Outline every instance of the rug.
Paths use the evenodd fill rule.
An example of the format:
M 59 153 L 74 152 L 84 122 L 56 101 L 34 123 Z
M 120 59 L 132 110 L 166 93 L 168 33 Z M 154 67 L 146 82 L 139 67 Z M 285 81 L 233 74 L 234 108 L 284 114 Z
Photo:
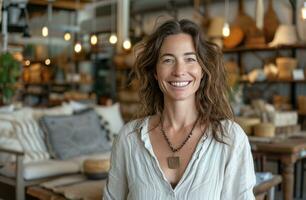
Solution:
M 73 175 L 69 176 L 63 177 L 46 182 L 45 182 L 39 185 L 42 187 L 52 191 L 52 192 L 63 195 L 66 199 L 75 200 L 101 200 L 102 198 L 103 190 L 106 183 L 106 179 L 100 180 L 89 180 L 83 175 Z

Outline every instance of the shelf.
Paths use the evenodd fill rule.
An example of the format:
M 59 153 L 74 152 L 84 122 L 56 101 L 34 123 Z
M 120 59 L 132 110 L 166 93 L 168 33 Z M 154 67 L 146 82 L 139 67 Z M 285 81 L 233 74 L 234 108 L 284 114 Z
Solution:
M 91 81 L 84 82 L 86 81 L 83 82 L 56 82 L 40 83 L 23 83 L 24 86 L 64 86 L 79 85 L 89 85 L 94 83 Z
M 238 81 L 241 83 L 252 84 L 256 84 L 260 83 L 264 84 L 271 83 L 306 83 L 306 80 L 268 80 L 260 81 L 256 81 L 252 83 L 247 80 L 242 80 Z
M 239 47 L 231 49 L 224 49 L 222 50 L 224 54 L 231 53 L 243 52 L 260 51 L 275 51 L 282 50 L 299 49 L 306 49 L 306 44 L 298 44 L 294 45 L 283 45 L 272 47 L 267 46 L 257 47 Z

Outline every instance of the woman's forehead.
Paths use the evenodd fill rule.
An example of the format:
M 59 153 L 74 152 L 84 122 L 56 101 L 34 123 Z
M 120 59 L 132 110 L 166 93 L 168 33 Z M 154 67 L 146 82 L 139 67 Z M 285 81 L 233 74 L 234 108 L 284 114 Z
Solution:
M 180 53 L 178 54 L 183 54 L 193 52 L 195 52 L 195 48 L 194 46 L 193 39 L 189 34 L 181 33 L 180 34 L 170 35 L 168 36 L 164 39 L 160 49 L 160 54 L 170 53 L 175 54 Z

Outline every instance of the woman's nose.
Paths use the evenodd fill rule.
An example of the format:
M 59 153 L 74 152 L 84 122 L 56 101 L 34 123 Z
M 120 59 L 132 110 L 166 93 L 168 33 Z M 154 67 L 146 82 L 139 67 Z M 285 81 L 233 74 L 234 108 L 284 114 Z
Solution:
M 175 76 L 181 76 L 185 74 L 185 69 L 184 62 L 180 61 L 177 61 L 175 64 L 173 72 L 174 77 Z

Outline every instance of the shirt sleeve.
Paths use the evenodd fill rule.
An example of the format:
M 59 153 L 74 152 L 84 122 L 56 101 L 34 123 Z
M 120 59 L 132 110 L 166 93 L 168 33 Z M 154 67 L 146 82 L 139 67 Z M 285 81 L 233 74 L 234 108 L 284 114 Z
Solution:
M 225 173 L 222 191 L 221 192 L 221 200 L 255 200 L 253 192 L 253 188 L 256 183 L 256 178 L 254 169 L 253 158 L 251 153 L 251 149 L 247 137 L 243 131 L 238 125 L 233 125 L 236 126 L 232 130 L 236 138 L 233 144 L 230 148 L 231 148 L 229 155 L 229 159 L 225 169 Z
M 113 146 L 111 156 L 111 165 L 110 170 L 108 176 L 107 182 L 104 188 L 103 200 L 120 200 L 127 199 L 128 189 L 127 185 L 126 170 L 126 161 L 125 157 L 124 152 L 126 152 L 124 145 L 124 135 L 121 133 L 115 140 Z

